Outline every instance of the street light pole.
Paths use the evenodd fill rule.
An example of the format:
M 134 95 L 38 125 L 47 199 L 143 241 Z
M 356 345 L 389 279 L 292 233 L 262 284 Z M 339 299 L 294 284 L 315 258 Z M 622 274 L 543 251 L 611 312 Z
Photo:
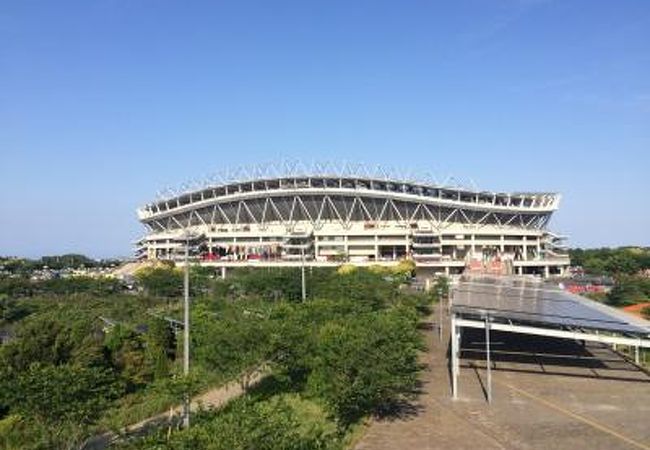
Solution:
M 303 303 L 306 299 L 306 289 L 305 268 L 305 253 L 304 248 L 301 248 L 301 277 L 302 299 Z
M 443 339 L 443 306 L 442 304 L 443 300 L 442 289 L 438 287 L 437 291 L 438 295 L 439 308 L 439 338 L 441 342 Z
M 492 378 L 491 373 L 490 334 L 490 319 L 488 315 L 486 315 L 485 320 L 485 332 L 486 354 L 487 388 L 487 397 L 488 403 L 492 403 Z
M 189 340 L 190 334 L 189 293 L 189 234 L 186 234 L 184 278 L 184 319 L 183 370 L 186 382 L 189 375 Z M 184 428 L 189 428 L 190 422 L 190 403 L 189 392 L 186 392 L 184 397 L 183 410 L 183 424 Z

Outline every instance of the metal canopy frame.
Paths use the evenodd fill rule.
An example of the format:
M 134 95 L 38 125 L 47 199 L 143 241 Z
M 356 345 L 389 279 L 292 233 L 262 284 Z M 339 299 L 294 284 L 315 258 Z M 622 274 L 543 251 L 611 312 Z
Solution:
M 589 342 L 596 342 L 612 345 L 626 345 L 635 349 L 635 364 L 639 364 L 639 348 L 650 348 L 650 322 L 630 317 L 625 327 L 618 325 L 625 319 L 616 311 L 611 308 L 580 303 L 572 294 L 565 293 L 568 300 L 576 301 L 586 309 L 591 307 L 603 315 L 609 315 L 612 319 L 610 326 L 607 321 L 596 322 L 590 318 L 575 317 L 575 322 L 583 326 L 571 325 L 567 320 L 565 324 L 555 316 L 538 316 L 532 321 L 519 317 L 510 310 L 501 310 L 496 307 L 497 300 L 492 308 L 471 307 L 467 305 L 455 305 L 454 301 L 460 287 L 468 286 L 472 282 L 460 281 L 459 285 L 452 289 L 451 303 L 450 352 L 450 365 L 452 397 L 457 400 L 459 388 L 458 379 L 460 371 L 461 337 L 463 328 L 485 329 L 486 359 L 486 390 L 488 403 L 492 401 L 490 346 L 490 334 L 492 330 L 513 333 Z M 540 288 L 526 288 L 538 292 L 551 291 L 557 294 L 563 291 Z M 534 297 L 529 297 L 527 301 L 537 301 Z M 592 322 L 594 326 L 585 326 Z
M 438 204 L 437 200 L 390 192 L 337 189 L 292 189 L 280 192 L 254 192 L 240 193 L 199 201 L 164 211 L 141 212 L 141 221 L 153 230 L 161 232 L 182 229 L 188 226 L 208 226 L 250 224 L 257 224 L 263 229 L 271 223 L 282 225 L 291 230 L 297 222 L 306 221 L 318 230 L 325 222 L 338 222 L 346 230 L 352 222 L 363 221 L 376 223 L 395 222 L 406 224 L 416 221 L 427 221 L 433 229 L 443 230 L 456 223 L 473 225 L 478 229 L 491 225 L 505 228 L 515 222 L 523 229 L 544 230 L 551 216 L 552 210 L 540 210 L 484 211 L 457 204 Z
M 458 183 L 456 177 L 448 177 L 441 183 L 429 174 L 417 175 L 412 172 L 388 170 L 380 167 L 376 168 L 345 162 L 341 165 L 326 163 L 308 165 L 295 161 L 285 161 L 246 168 L 241 166 L 235 170 L 228 169 L 203 181 L 194 181 L 184 184 L 178 189 L 165 189 L 159 192 L 157 200 L 139 209 L 143 219 L 172 211 L 178 212 L 190 203 L 199 206 L 214 199 L 241 194 L 268 193 L 274 190 L 297 190 L 321 188 L 329 191 L 336 189 L 354 192 L 358 190 L 408 195 L 420 199 L 437 200 L 451 206 L 467 205 L 470 209 L 499 211 L 503 212 L 512 211 L 544 213 L 556 210 L 560 200 L 560 194 L 548 192 L 515 192 L 509 193 L 478 190 L 474 183 Z M 538 219 L 531 217 L 510 217 L 508 221 L 516 220 L 522 224 Z M 462 185 L 473 186 L 468 188 Z

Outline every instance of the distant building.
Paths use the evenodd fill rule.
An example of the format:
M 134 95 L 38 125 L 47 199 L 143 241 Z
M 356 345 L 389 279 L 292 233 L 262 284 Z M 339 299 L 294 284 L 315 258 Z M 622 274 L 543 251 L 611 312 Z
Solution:
M 150 203 L 138 210 L 138 218 L 148 231 L 136 244 L 136 256 L 141 259 L 183 259 L 184 248 L 183 236 L 190 232 L 202 264 L 218 266 L 253 265 L 294 265 L 304 260 L 308 265 L 332 265 L 348 262 L 361 265 L 394 263 L 405 258 L 413 259 L 419 267 L 426 267 L 441 273 L 456 274 L 466 270 L 477 271 L 548 275 L 563 274 L 569 265 L 569 259 L 561 237 L 546 230 L 553 212 L 559 207 L 560 195 L 553 193 L 497 193 L 400 179 L 381 172 L 374 173 L 363 168 L 336 171 L 322 168 L 280 171 L 260 168 L 230 178 L 166 196 Z

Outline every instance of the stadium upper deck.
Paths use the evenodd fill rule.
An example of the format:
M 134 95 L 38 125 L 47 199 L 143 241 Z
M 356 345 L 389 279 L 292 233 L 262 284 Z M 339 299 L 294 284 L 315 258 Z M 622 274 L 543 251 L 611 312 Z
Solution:
M 267 262 L 280 263 L 304 258 L 311 264 L 332 264 L 344 261 L 359 263 L 388 263 L 404 258 L 413 258 L 417 264 L 455 273 L 465 269 L 548 274 L 562 272 L 569 263 L 557 236 L 545 230 L 551 216 L 558 207 L 560 196 L 554 193 L 500 193 L 475 190 L 427 181 L 414 181 L 391 175 L 380 169 L 370 171 L 361 166 L 347 167 L 337 170 L 321 166 L 310 167 L 269 167 L 239 172 L 159 199 L 138 210 L 139 220 L 148 228 L 148 234 L 138 242 L 137 256 L 144 258 L 176 259 L 183 244 L 179 239 L 189 231 L 197 238 L 200 256 L 206 264 L 256 263 Z

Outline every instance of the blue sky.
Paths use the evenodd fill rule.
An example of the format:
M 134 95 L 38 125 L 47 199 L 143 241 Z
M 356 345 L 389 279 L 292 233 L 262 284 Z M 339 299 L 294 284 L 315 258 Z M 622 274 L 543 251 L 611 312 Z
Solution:
M 650 1 L 488 0 L 441 2 L 328 1 L 260 2 L 173 1 L 155 0 L 38 1 L 23 0 L 0 4 L 0 253 L 30 256 L 76 251 L 99 257 L 130 254 L 130 242 L 142 233 L 134 208 L 154 198 L 159 190 L 229 167 L 282 158 L 327 161 L 346 160 L 429 171 L 441 178 L 451 174 L 489 190 L 549 190 L 563 193 L 563 202 L 550 227 L 569 236 L 571 245 L 594 246 L 630 244 L 650 245 Z

